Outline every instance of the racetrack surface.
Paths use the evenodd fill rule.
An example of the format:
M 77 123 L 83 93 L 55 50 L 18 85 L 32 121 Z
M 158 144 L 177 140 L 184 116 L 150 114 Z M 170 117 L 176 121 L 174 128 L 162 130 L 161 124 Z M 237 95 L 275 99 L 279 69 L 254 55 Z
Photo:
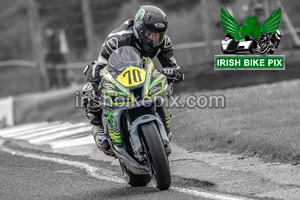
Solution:
M 139 199 L 228 199 L 234 200 L 273 197 L 281 199 L 299 199 L 299 167 L 277 163 L 267 163 L 255 158 L 249 159 L 228 154 L 218 154 L 194 152 L 188 152 L 172 144 L 173 153 L 169 156 L 172 178 L 172 188 L 167 191 L 159 192 L 151 183 L 149 187 L 135 188 L 131 187 L 125 183 L 116 159 L 106 156 L 97 150 L 91 135 L 88 130 L 92 127 L 85 123 L 79 124 L 62 123 L 58 122 L 50 123 L 45 122 L 34 124 L 24 125 L 0 131 L 1 143 L 1 162 L 0 166 L 1 174 L 0 193 L 1 199 L 126 199 L 130 198 Z
M 172 190 L 161 192 L 152 187 L 133 188 L 122 182 L 106 180 L 90 176 L 85 170 L 71 165 L 66 165 L 50 161 L 13 155 L 5 152 L 0 152 L 2 162 L 1 163 L 1 181 L 0 185 L 1 191 L 1 199 L 31 199 L 29 200 L 38 199 L 126 199 L 130 198 L 139 199 L 173 199 L 177 198 L 182 199 L 206 199 L 204 198 L 200 198 L 194 195 L 190 195 Z M 35 154 L 29 153 L 25 155 L 37 155 Z M 69 159 L 65 155 L 64 160 Z M 47 159 L 51 157 L 43 157 Z

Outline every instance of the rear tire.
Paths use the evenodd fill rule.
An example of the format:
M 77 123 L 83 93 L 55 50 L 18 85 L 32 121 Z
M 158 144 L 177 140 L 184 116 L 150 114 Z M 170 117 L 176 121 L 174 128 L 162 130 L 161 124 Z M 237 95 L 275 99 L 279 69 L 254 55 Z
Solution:
M 119 160 L 121 168 L 124 176 L 126 180 L 129 185 L 137 187 L 138 186 L 146 186 L 151 180 L 151 176 L 149 174 L 141 175 L 137 175 L 133 173 L 120 161 Z
M 156 183 L 156 187 L 160 190 L 166 190 L 170 187 L 171 183 L 171 177 L 169 163 L 160 134 L 154 122 L 152 122 L 141 125 L 142 135 L 142 139 L 146 149 L 145 150 L 147 156 L 149 161 L 149 165 L 152 169 L 153 177 L 155 179 Z

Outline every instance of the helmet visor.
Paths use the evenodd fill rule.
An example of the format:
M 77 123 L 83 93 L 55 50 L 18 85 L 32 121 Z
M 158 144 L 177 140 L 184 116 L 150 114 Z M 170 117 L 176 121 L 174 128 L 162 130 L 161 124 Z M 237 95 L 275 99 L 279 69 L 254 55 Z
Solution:
M 145 37 L 147 41 L 148 44 L 154 47 L 156 47 L 160 45 L 163 41 L 165 34 L 165 32 L 152 32 L 148 30 L 145 30 Z

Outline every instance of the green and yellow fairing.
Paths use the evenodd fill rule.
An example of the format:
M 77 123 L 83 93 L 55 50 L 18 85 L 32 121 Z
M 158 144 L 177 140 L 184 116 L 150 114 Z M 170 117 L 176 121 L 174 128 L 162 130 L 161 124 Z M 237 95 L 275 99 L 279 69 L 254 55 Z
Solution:
M 153 61 L 149 58 L 144 58 L 146 63 L 145 68 L 141 68 L 134 66 L 129 67 L 123 70 L 120 74 L 115 77 L 112 76 L 107 69 L 107 67 L 100 71 L 100 75 L 106 80 L 102 94 L 106 95 L 112 105 L 131 104 L 139 100 L 134 97 L 134 90 L 142 87 L 142 97 L 149 99 L 163 93 L 166 88 L 166 77 L 154 67 Z
M 146 98 L 148 98 L 148 99 L 158 95 L 164 92 L 165 91 L 166 81 L 166 77 L 154 67 L 154 65 L 151 59 L 147 58 L 147 62 L 148 66 L 146 82 L 144 89 L 145 93 L 144 93 Z
M 117 81 L 116 81 L 108 71 L 107 68 L 105 68 L 100 71 L 100 76 L 101 76 L 106 80 L 103 91 L 102 92 L 109 100 L 112 105 L 127 104 L 134 103 L 134 99 L 133 94 L 128 91 Z M 124 100 L 123 102 L 115 100 L 118 98 L 121 99 L 123 98 Z

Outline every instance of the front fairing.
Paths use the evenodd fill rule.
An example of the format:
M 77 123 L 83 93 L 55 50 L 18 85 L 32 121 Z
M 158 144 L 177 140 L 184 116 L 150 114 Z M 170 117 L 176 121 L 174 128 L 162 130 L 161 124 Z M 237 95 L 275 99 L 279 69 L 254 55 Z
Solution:
M 136 107 L 135 103 L 141 105 L 141 101 L 147 100 L 146 104 L 154 101 L 153 97 L 159 96 L 163 96 L 166 94 L 167 86 L 167 81 L 166 77 L 162 74 L 155 68 L 151 59 L 149 58 L 144 58 L 146 62 L 144 68 L 139 68 L 134 66 L 126 68 L 121 72 L 119 74 L 111 75 L 109 68 L 105 68 L 101 70 L 100 74 L 105 80 L 103 83 L 102 98 L 106 100 L 107 105 L 113 106 L 117 106 L 127 104 L 134 104 L 130 107 Z
M 143 96 L 148 99 L 154 97 L 158 95 L 164 95 L 167 88 L 167 80 L 166 76 L 165 76 L 155 68 L 151 59 L 149 58 L 148 58 L 146 63 L 148 68 L 147 71 L 146 80 L 144 84 L 143 91 Z

